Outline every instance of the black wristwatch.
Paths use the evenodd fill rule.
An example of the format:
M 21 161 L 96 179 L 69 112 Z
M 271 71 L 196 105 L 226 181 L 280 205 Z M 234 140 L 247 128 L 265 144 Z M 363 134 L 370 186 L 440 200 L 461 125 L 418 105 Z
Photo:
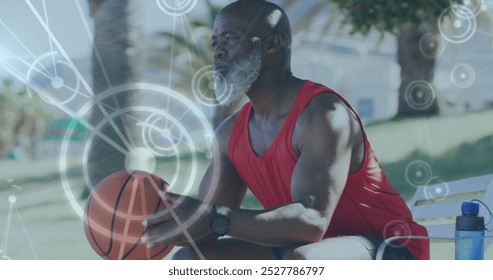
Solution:
M 212 233 L 215 237 L 219 237 L 223 236 L 227 234 L 230 228 L 230 221 L 227 214 L 226 207 L 221 205 L 213 205 L 214 213 L 213 219 L 212 219 L 210 227 L 211 227 Z

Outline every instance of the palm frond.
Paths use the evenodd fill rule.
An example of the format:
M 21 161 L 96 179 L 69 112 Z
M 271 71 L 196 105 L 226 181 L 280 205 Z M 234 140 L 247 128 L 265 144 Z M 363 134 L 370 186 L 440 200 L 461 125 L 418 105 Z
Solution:
M 191 52 L 195 56 L 203 61 L 208 61 L 210 60 L 210 56 L 208 55 L 207 51 L 194 44 L 194 42 L 186 37 L 176 33 L 166 31 L 159 33 L 162 35 L 174 41 L 174 43 L 179 45 L 182 48 L 186 49 Z
M 219 13 L 222 7 L 212 4 L 210 0 L 206 0 L 207 10 L 209 18 L 209 23 L 212 28 L 213 22 L 214 24 L 215 19 Z

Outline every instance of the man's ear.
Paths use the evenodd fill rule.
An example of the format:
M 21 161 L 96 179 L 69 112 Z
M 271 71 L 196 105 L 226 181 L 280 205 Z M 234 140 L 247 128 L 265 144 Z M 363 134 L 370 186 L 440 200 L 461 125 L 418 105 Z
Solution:
M 284 39 L 280 33 L 275 32 L 268 37 L 268 42 L 267 51 L 269 54 L 277 52 L 282 48 L 285 42 Z

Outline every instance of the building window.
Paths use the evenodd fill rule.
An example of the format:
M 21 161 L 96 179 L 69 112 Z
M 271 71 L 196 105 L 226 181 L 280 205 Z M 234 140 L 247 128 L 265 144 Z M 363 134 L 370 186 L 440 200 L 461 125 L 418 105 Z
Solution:
M 359 99 L 357 105 L 357 111 L 361 118 L 366 119 L 372 119 L 375 117 L 374 114 L 374 100 L 372 99 Z

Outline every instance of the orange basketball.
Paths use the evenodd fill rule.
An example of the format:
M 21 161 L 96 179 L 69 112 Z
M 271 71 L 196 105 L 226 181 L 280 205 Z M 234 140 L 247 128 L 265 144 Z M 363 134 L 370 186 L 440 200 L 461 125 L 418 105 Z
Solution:
M 95 252 L 104 259 L 129 259 L 133 260 L 156 259 L 162 259 L 172 250 L 172 246 L 160 246 L 149 249 L 146 243 L 139 241 L 145 230 L 141 223 L 144 218 L 167 208 L 160 197 L 159 192 L 166 190 L 168 186 L 166 182 L 157 176 L 143 171 L 130 171 L 124 170 L 110 175 L 98 184 L 92 191 L 86 203 L 84 214 L 84 228 L 87 239 Z

